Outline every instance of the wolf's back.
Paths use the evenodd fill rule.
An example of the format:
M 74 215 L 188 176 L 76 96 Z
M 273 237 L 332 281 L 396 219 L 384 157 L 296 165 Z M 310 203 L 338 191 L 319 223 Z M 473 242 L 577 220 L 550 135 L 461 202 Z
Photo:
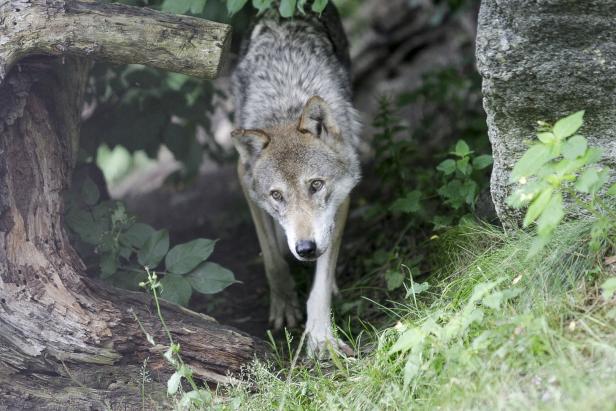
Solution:
M 310 14 L 292 19 L 282 19 L 273 12 L 267 13 L 255 23 L 250 34 L 243 42 L 238 63 L 233 75 L 233 89 L 236 105 L 236 121 L 238 126 L 244 128 L 266 128 L 297 120 L 306 101 L 314 95 L 321 96 L 330 106 L 343 132 L 343 137 L 354 146 L 359 133 L 359 124 L 356 113 L 352 106 L 350 63 L 348 44 L 339 16 L 334 6 L 330 4 L 321 16 Z

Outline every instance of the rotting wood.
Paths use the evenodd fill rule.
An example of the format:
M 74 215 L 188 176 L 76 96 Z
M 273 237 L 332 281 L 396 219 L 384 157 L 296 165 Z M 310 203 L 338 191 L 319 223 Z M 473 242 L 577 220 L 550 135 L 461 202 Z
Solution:
M 187 74 L 213 78 L 217 74 L 229 40 L 229 27 L 189 17 L 170 16 L 149 10 L 80 1 L 24 0 L 0 3 L 0 83 L 0 409 L 116 409 L 157 408 L 165 406 L 164 382 L 171 372 L 161 355 L 166 340 L 150 297 L 145 294 L 114 289 L 95 280 L 83 277 L 83 264 L 69 242 L 63 226 L 63 194 L 68 187 L 78 148 L 80 118 L 90 58 L 103 59 L 120 63 L 140 63 Z M 196 377 L 215 382 L 227 382 L 254 358 L 265 356 L 266 349 L 263 342 L 203 315 L 163 302 L 163 314 L 187 364 L 193 368 Z M 145 386 L 145 397 L 141 395 L 142 365 L 145 360 L 154 381 Z M 151 346 L 135 319 L 136 315 L 158 345 Z

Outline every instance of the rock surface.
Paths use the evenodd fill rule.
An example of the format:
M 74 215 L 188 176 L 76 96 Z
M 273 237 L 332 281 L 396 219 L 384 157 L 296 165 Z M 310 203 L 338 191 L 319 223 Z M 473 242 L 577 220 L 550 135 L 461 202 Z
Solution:
M 506 207 L 505 200 L 512 188 L 507 182 L 513 165 L 527 148 L 525 141 L 533 138 L 537 120 L 554 121 L 565 115 L 582 109 L 586 110 L 585 123 L 581 131 L 589 140 L 589 145 L 600 146 L 603 150 L 603 163 L 615 169 L 616 163 L 616 32 L 614 27 L 616 12 L 616 0 L 507 0 L 483 0 L 480 8 L 477 38 L 477 65 L 483 80 L 484 107 L 488 117 L 489 135 L 493 147 L 494 163 L 491 185 L 492 196 L 499 217 L 506 229 L 518 226 L 521 213 Z

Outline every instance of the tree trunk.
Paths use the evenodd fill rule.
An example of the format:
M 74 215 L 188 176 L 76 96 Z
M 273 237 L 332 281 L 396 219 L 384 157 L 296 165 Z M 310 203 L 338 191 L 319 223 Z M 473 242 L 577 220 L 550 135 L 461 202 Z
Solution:
M 113 289 L 102 283 L 81 276 L 85 268 L 70 244 L 64 230 L 62 196 L 68 186 L 77 151 L 83 95 L 90 63 L 81 57 L 71 56 L 56 57 L 36 56 L 17 61 L 15 57 L 34 52 L 53 55 L 41 46 L 8 52 L 8 44 L 25 45 L 25 41 L 16 41 L 9 30 L 18 13 L 28 15 L 23 8 L 44 3 L 35 1 L 10 1 L 11 13 L 7 13 L 6 4 L 0 7 L 0 128 L 0 409 L 126 409 L 159 407 L 167 401 L 163 384 L 170 371 L 162 357 L 167 342 L 150 297 L 145 294 Z M 162 303 L 163 314 L 187 364 L 191 366 L 195 376 L 214 382 L 228 382 L 241 366 L 265 352 L 263 343 L 207 317 L 171 304 Z M 194 74 L 195 67 L 206 59 L 211 63 L 208 69 L 199 69 L 201 75 L 212 76 L 217 73 L 220 62 L 207 53 L 186 64 L 167 57 L 179 52 L 174 41 L 148 54 L 148 45 L 134 41 L 129 47 L 142 47 L 143 57 L 156 66 Z M 183 17 L 164 17 L 159 13 L 144 11 L 145 15 L 168 26 L 175 24 L 176 31 L 168 35 L 177 39 L 184 36 L 186 42 L 205 37 L 198 27 L 205 22 Z M 139 27 L 141 10 L 122 7 L 124 14 L 108 17 L 126 32 L 131 32 L 131 22 Z M 56 33 L 69 54 L 80 55 L 87 42 L 74 37 L 63 37 Z M 79 2 L 48 1 L 50 10 L 67 18 L 67 10 Z M 154 382 L 143 384 L 142 366 L 145 360 Z M 153 336 L 156 346 L 148 343 L 135 317 L 139 318 L 145 330 Z M 18 35 L 35 38 L 38 33 L 21 30 Z M 98 43 L 114 45 L 112 36 Z M 219 39 L 221 46 L 229 43 L 226 35 Z M 101 55 L 122 55 L 111 49 Z M 98 10 L 95 4 L 88 3 L 89 10 Z M 180 31 L 191 23 L 194 30 Z M 53 26 L 56 22 L 50 16 L 48 23 Z M 122 51 L 127 59 L 131 52 Z

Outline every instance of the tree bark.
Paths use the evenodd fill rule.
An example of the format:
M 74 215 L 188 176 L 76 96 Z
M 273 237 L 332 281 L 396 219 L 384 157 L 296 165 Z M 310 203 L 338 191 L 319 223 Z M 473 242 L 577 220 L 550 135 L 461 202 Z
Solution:
M 12 12 L 7 14 L 6 4 L 0 7 L 0 30 L 23 24 L 32 17 L 27 10 L 40 17 L 47 13 L 50 33 L 33 23 L 15 33 L 1 31 L 0 40 L 0 409 L 129 409 L 162 407 L 167 400 L 162 383 L 171 372 L 162 357 L 167 342 L 150 297 L 145 294 L 113 289 L 102 283 L 81 276 L 85 267 L 69 242 L 63 226 L 63 194 L 68 187 L 77 151 L 83 96 L 90 62 L 82 57 L 95 31 L 74 29 L 92 23 L 90 12 L 100 13 L 113 6 L 79 2 L 9 1 Z M 119 62 L 140 62 L 189 74 L 214 76 L 229 37 L 224 36 L 208 46 L 212 53 L 180 50 L 182 44 L 196 44 L 211 35 L 204 22 L 121 6 L 124 16 L 108 14 L 109 24 L 119 30 L 115 33 L 102 30 L 91 55 Z M 195 376 L 213 382 L 229 382 L 245 363 L 266 352 L 262 342 L 217 322 L 209 317 L 163 302 L 163 314 L 186 363 L 192 367 Z M 133 33 L 141 25 L 145 37 L 128 39 L 122 51 L 117 33 Z M 17 59 L 31 53 L 56 55 L 57 44 L 64 45 L 62 58 L 39 56 Z M 156 48 L 148 34 L 164 33 L 169 42 L 161 41 Z M 154 382 L 143 384 L 142 368 L 145 360 Z M 139 318 L 144 328 L 154 339 L 156 346 L 148 343 L 135 317 Z M 66 34 L 58 21 L 73 21 Z M 206 59 L 210 66 L 198 68 Z M 50 40 L 53 35 L 62 40 Z
M 134 63 L 205 78 L 215 78 L 218 74 L 231 39 L 231 28 L 227 25 L 192 17 L 171 15 L 144 8 L 137 8 L 119 4 L 105 4 L 79 0 L 8 0 L 0 4 L 0 83 L 14 64 L 23 57 L 32 54 L 85 56 L 123 64 Z

